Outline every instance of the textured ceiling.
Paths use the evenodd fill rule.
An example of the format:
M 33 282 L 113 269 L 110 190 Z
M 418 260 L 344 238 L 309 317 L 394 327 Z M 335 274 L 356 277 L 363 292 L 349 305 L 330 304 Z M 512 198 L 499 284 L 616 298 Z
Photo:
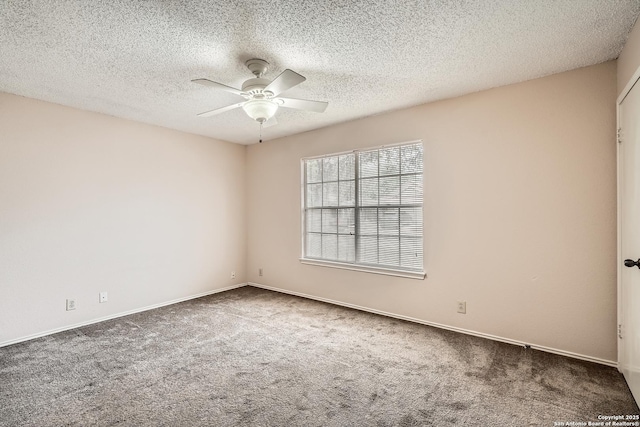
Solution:
M 184 0 L 180 1 L 104 0 L 0 0 L 0 91 L 6 92 L 244 144 L 257 143 L 259 126 L 238 109 L 211 118 L 199 118 L 195 114 L 242 101 L 237 95 L 192 83 L 194 78 L 208 78 L 237 88 L 251 76 L 243 61 L 257 56 L 272 64 L 265 78 L 273 79 L 287 67 L 305 76 L 308 80 L 282 95 L 330 102 L 325 114 L 280 108 L 277 114 L 278 125 L 264 129 L 263 136 L 267 140 L 387 111 L 544 76 L 617 58 L 640 11 L 640 0 L 477 0 L 461 1 L 343 0 Z

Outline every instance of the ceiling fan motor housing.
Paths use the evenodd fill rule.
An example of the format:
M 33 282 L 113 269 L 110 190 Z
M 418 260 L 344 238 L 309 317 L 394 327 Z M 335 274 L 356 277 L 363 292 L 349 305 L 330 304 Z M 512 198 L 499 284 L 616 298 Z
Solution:
M 242 91 L 252 96 L 252 98 L 260 99 L 263 98 L 269 98 L 273 96 L 273 93 L 269 92 L 263 92 L 264 88 L 271 82 L 267 79 L 259 78 L 254 78 L 248 80 L 243 83 L 242 87 Z

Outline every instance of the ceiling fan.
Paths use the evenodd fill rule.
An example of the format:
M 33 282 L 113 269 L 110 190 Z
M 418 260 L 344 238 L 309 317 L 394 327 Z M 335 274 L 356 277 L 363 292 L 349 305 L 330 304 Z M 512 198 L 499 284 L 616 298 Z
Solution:
M 197 116 L 208 117 L 241 107 L 249 117 L 263 125 L 276 125 L 274 116 L 278 107 L 282 107 L 323 113 L 328 106 L 327 102 L 281 97 L 280 94 L 305 81 L 305 77 L 289 69 L 285 70 L 272 81 L 262 78 L 263 74 L 267 71 L 268 62 L 261 59 L 250 59 L 244 63 L 255 76 L 242 84 L 242 89 L 238 89 L 203 78 L 191 80 L 192 82 L 224 90 L 243 97 L 245 101 L 201 113 Z

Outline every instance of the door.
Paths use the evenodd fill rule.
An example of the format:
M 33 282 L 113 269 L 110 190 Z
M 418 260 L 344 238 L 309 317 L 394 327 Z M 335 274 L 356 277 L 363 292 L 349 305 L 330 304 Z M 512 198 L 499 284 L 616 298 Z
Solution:
M 619 212 L 620 216 L 619 243 L 620 250 L 619 257 L 620 266 L 619 297 L 619 368 L 624 375 L 636 401 L 640 404 L 640 80 L 639 79 L 619 105 L 618 115 L 619 133 L 618 155 L 619 181 Z

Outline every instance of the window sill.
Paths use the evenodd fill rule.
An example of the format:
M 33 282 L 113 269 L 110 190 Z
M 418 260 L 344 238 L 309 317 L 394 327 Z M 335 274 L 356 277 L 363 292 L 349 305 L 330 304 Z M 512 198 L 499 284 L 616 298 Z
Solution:
M 301 258 L 299 259 L 302 264 L 319 266 L 342 269 L 365 272 L 369 273 L 393 276 L 414 279 L 423 280 L 426 276 L 425 272 L 410 271 L 368 266 L 349 264 L 337 262 L 322 260 Z

